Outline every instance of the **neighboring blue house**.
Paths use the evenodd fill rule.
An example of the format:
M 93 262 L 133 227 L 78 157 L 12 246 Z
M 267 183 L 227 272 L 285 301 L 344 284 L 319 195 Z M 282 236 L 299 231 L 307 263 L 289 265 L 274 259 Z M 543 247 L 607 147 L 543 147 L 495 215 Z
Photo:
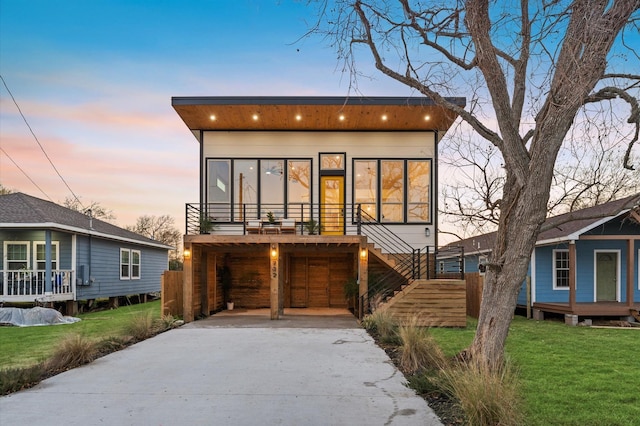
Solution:
M 67 314 L 77 311 L 77 301 L 145 294 L 160 291 L 160 279 L 162 272 L 168 268 L 168 252 L 172 247 L 56 204 L 21 193 L 0 195 L 0 253 L 2 260 L 0 267 L 0 303 L 23 302 L 66 302 Z
M 640 279 L 638 269 L 640 254 L 640 193 L 629 197 L 547 219 L 538 238 L 529 266 L 530 292 L 529 299 L 536 318 L 542 319 L 545 312 L 579 316 L 637 316 L 640 308 Z M 465 254 L 465 272 L 470 273 L 479 272 L 479 266 L 489 257 L 495 237 L 495 232 L 459 241 L 450 245 L 463 246 Z M 527 290 L 524 282 L 518 298 L 518 306 L 527 306 Z

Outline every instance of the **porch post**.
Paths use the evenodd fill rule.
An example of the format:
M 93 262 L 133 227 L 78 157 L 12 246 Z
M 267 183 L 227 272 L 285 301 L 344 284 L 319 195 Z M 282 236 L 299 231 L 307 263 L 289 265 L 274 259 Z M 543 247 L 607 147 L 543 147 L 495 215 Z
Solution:
M 184 246 L 185 252 L 183 264 L 183 320 L 186 322 L 191 322 L 194 320 L 193 295 L 193 263 L 192 259 L 195 254 L 191 243 L 185 243 Z
M 359 291 L 359 301 L 360 299 L 359 307 L 358 318 L 362 319 L 365 312 L 368 312 L 368 307 L 369 303 L 368 296 L 368 248 L 365 241 L 361 242 L 357 255 L 358 259 L 358 269 Z
M 283 284 L 281 284 L 279 265 L 279 246 L 276 242 L 269 245 L 269 252 L 268 254 L 270 262 L 270 316 L 271 320 L 277 320 L 282 313 L 281 304 L 282 292 Z
M 209 252 L 203 249 L 201 253 L 200 266 L 200 295 L 201 311 L 201 315 L 206 316 L 210 315 L 209 299 L 208 295 L 209 291 Z
M 635 261 L 634 240 L 630 238 L 627 241 L 627 263 L 626 267 L 627 287 L 627 305 L 631 308 L 634 304 L 634 273 L 633 275 Z
M 45 280 L 44 287 L 44 293 L 53 293 L 52 271 L 51 237 L 51 230 L 45 230 L 45 273 L 44 280 Z
M 576 250 L 575 241 L 571 240 L 569 243 L 569 306 L 572 313 L 573 313 L 575 307 L 576 299 L 576 272 L 577 274 L 576 265 Z

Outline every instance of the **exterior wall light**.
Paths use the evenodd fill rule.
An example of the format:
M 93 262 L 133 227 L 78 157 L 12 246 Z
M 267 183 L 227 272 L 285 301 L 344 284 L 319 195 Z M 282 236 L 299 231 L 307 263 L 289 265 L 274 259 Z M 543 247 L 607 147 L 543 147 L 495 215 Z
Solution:
M 430 237 L 430 228 L 425 228 L 425 235 L 426 237 Z
M 362 248 L 360 251 L 360 256 L 362 259 L 366 259 L 367 255 L 367 250 L 366 248 Z
M 190 249 L 184 249 L 183 253 L 183 257 L 186 259 L 189 259 L 191 257 L 191 253 Z
M 271 249 L 270 254 L 272 259 L 277 259 L 278 255 L 278 253 L 277 249 L 275 245 L 271 245 Z

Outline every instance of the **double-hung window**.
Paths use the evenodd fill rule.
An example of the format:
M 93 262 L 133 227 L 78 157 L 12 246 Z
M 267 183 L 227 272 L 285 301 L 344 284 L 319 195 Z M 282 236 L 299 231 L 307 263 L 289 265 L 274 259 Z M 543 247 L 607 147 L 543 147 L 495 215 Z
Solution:
M 141 255 L 140 250 L 135 250 L 120 248 L 120 280 L 140 279 Z
M 553 251 L 553 281 L 554 289 L 569 289 L 569 251 L 565 249 L 558 249 Z
M 13 271 L 30 269 L 29 248 L 29 242 L 13 241 L 8 241 L 4 243 L 4 254 L 5 252 L 4 267 L 5 270 Z

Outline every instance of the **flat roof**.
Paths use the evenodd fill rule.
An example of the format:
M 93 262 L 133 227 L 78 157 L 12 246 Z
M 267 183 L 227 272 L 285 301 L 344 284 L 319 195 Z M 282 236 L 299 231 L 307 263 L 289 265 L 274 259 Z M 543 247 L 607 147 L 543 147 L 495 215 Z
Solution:
M 457 118 L 457 114 L 438 105 L 428 97 L 224 97 L 198 97 L 172 97 L 172 106 L 190 130 L 275 130 L 314 131 L 426 131 L 435 130 L 446 131 Z M 463 107 L 467 104 L 464 97 L 445 98 L 457 106 Z

